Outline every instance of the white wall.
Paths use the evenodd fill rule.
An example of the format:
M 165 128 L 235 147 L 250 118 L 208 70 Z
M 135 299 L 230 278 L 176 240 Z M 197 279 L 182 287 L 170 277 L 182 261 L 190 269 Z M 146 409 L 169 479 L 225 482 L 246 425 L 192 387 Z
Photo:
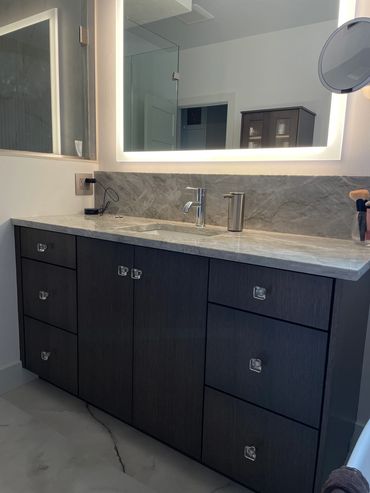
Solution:
M 18 326 L 17 309 L 16 280 L 13 228 L 9 219 L 16 216 L 29 216 L 76 213 L 80 212 L 92 203 L 91 197 L 75 197 L 74 172 L 92 172 L 97 166 L 90 162 L 55 158 L 56 159 L 20 157 L 7 157 L 0 154 L 0 181 L 1 185 L 0 204 L 0 348 L 0 389 L 1 387 L 1 369 L 16 364 L 19 360 Z
M 317 65 L 322 46 L 336 27 L 336 21 L 328 21 L 295 28 L 208 45 L 180 51 L 180 65 L 179 101 L 181 107 L 181 100 L 195 97 L 201 100 L 202 96 L 230 93 L 235 94 L 235 113 L 230 116 L 233 120 L 233 149 L 240 148 L 241 111 L 265 109 L 277 107 L 304 106 L 316 113 L 314 146 L 325 146 L 327 141 L 331 95 L 321 84 L 316 70 L 311 69 Z

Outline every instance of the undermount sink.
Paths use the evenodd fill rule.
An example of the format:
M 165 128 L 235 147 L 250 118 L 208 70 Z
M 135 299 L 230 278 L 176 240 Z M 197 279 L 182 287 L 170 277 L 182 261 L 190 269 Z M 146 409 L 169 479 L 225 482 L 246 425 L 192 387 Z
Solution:
M 182 235 L 197 236 L 201 236 L 210 237 L 220 235 L 226 233 L 222 231 L 209 228 L 197 228 L 193 226 L 166 224 L 147 224 L 143 225 L 121 228 L 127 231 L 138 232 L 142 232 L 147 234 L 164 236 L 167 233 L 171 233 L 172 238 Z

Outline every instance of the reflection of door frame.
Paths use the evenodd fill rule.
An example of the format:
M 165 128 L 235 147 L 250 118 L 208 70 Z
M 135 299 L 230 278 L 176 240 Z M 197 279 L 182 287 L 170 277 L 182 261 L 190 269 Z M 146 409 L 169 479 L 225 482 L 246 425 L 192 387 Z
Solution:
M 144 113 L 144 151 L 151 150 L 150 142 L 152 141 L 151 136 L 151 131 L 154 124 L 152 120 L 153 113 L 152 113 L 151 109 L 155 106 L 161 107 L 162 110 L 168 110 L 168 112 L 171 116 L 172 136 L 173 142 L 171 146 L 171 150 L 176 150 L 176 104 L 162 98 L 156 95 L 150 94 L 145 94 Z
M 235 148 L 234 141 L 235 115 L 235 93 L 220 93 L 222 94 L 217 94 L 193 97 L 189 98 L 185 98 L 179 99 L 178 104 L 178 110 L 185 109 L 191 107 L 204 107 L 208 106 L 217 105 L 227 104 L 228 106 L 227 126 L 226 135 L 226 149 L 231 149 Z
M 60 94 L 59 71 L 59 50 L 58 27 L 58 9 L 54 8 L 4 26 L 0 27 L 0 36 L 2 36 L 45 21 L 49 21 L 50 45 L 50 71 L 51 93 L 52 123 L 53 154 L 61 155 L 61 131 L 60 108 Z

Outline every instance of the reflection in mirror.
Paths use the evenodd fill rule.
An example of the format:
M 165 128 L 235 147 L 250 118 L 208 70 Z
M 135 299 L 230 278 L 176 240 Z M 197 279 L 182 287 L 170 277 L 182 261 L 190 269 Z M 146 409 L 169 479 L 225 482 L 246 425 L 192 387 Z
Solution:
M 244 0 L 196 0 L 188 8 L 176 13 L 175 5 L 182 3 L 177 0 L 160 0 L 155 4 L 161 6 L 160 13 L 152 6 L 152 18 L 146 9 L 132 9 L 132 0 L 125 0 L 124 52 L 125 56 L 124 105 L 125 119 L 124 146 L 126 152 L 138 151 L 259 148 L 327 146 L 331 99 L 331 95 L 322 87 L 317 72 L 317 61 L 324 42 L 338 25 L 339 0 L 269 0 L 251 3 Z M 140 0 L 142 7 L 149 0 Z
M 320 78 L 324 86 L 331 91 L 337 93 L 349 93 L 361 89 L 370 83 L 370 18 L 357 18 L 346 23 L 335 31 L 330 37 L 324 46 L 319 61 L 319 72 Z
M 89 158 L 94 157 L 95 147 L 94 139 L 95 135 L 93 120 L 94 108 L 89 106 L 92 98 L 94 85 L 89 74 L 92 70 L 91 56 L 92 46 L 84 46 L 80 43 L 79 32 L 80 26 L 88 27 L 93 17 L 93 0 L 31 0 L 27 2 L 19 0 L 0 0 L 0 149 L 42 153 L 52 153 Z
M 0 148 L 4 149 L 28 151 L 60 154 L 60 106 L 59 101 L 58 58 L 51 69 L 51 46 L 55 46 L 57 31 L 57 11 L 53 10 L 41 15 L 25 19 L 19 23 L 9 25 L 0 29 L 0 113 L 1 117 L 0 126 Z M 56 49 L 54 56 L 58 53 Z

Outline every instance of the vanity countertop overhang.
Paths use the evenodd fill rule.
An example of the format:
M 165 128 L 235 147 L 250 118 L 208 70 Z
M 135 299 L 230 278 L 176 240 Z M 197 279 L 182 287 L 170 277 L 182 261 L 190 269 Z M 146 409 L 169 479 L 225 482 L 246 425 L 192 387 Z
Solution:
M 12 218 L 13 225 L 111 241 L 138 246 L 148 247 L 262 266 L 340 279 L 358 281 L 370 268 L 370 248 L 345 240 L 259 231 L 246 229 L 243 233 L 231 233 L 220 227 L 211 226 L 207 227 L 218 232 L 216 236 L 201 236 L 177 233 L 173 239 L 159 231 L 155 236 L 145 231 L 132 231 L 128 228 L 150 225 L 168 225 L 193 226 L 188 223 L 178 223 L 156 219 L 129 217 L 117 217 L 113 215 L 99 216 L 86 216 L 80 215 L 49 216 L 26 218 Z

